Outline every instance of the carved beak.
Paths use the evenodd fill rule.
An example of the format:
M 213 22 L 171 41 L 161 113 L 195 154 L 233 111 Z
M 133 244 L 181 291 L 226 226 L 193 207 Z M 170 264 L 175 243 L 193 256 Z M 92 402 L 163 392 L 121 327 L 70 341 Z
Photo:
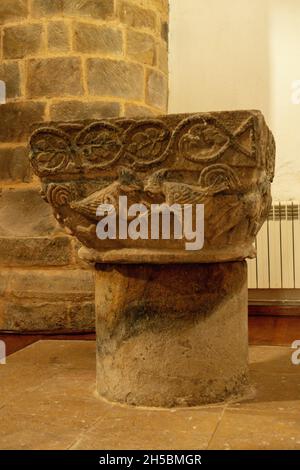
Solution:
M 142 183 L 136 182 L 132 183 L 126 184 L 121 184 L 121 188 L 125 191 L 128 192 L 139 191 L 143 190 L 143 186 Z

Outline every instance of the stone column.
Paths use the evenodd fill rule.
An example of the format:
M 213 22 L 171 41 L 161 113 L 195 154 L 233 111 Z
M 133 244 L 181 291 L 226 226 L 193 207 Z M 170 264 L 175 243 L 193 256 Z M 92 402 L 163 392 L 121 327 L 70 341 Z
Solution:
M 0 330 L 70 330 L 89 331 L 94 328 L 93 274 L 87 270 L 78 262 L 76 245 L 72 239 L 60 230 L 47 205 L 39 196 L 40 184 L 31 172 L 27 156 L 27 142 L 33 122 L 65 120 L 92 119 L 138 115 L 153 116 L 167 111 L 167 79 L 168 1 L 163 0 L 0 0 L 0 80 L 6 81 L 7 103 L 0 106 L 0 180 L 2 187 L 0 202 L 0 282 L 2 295 L 0 299 Z
M 51 204 L 56 218 L 64 228 L 82 243 L 79 253 L 81 258 L 92 263 L 96 268 L 97 365 L 97 389 L 100 395 L 112 401 L 149 406 L 190 406 L 217 402 L 244 395 L 248 385 L 247 285 L 246 258 L 255 256 L 254 240 L 268 214 L 271 202 L 270 188 L 274 173 L 275 147 L 274 139 L 260 112 L 249 110 L 160 116 L 156 118 L 118 119 L 73 123 L 49 123 L 47 130 L 39 126 L 33 133 L 30 140 L 32 166 L 43 183 L 43 197 Z M 164 223 L 158 221 L 157 213 L 164 211 Z M 179 226 L 171 221 L 171 213 L 180 220 Z M 126 195 L 128 213 L 121 204 Z M 187 245 L 192 237 L 195 245 Z
M 244 261 L 212 264 L 156 265 L 97 265 L 96 282 L 97 371 L 97 389 L 100 395 L 109 400 L 128 404 L 160 407 L 189 406 L 223 401 L 230 397 L 241 397 L 248 391 L 248 314 L 247 267 Z

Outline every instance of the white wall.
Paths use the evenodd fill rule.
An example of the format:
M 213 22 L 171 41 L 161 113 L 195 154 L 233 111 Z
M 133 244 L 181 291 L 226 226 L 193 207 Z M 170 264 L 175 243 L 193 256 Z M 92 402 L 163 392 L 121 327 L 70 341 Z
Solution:
M 275 136 L 277 144 L 277 161 L 276 176 L 273 188 L 273 196 L 277 199 L 300 199 L 300 105 L 291 104 L 291 83 L 300 77 L 300 0 L 170 0 L 170 95 L 169 112 L 192 112 L 229 109 L 261 109 Z

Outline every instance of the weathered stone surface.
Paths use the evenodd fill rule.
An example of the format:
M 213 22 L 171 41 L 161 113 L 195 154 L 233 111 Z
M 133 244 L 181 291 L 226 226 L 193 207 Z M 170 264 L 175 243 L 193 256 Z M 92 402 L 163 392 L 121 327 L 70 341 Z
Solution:
M 243 394 L 248 383 L 247 353 L 248 349 L 247 310 L 247 262 L 195 265 L 133 265 L 99 266 L 96 275 L 97 368 L 97 389 L 99 394 L 109 400 L 135 405 L 158 406 L 191 406 L 222 401 L 234 395 Z
M 2 270 L 0 274 L 0 286 L 6 279 L 6 297 L 10 297 L 12 292 L 14 298 L 21 300 L 27 299 L 38 300 L 46 300 L 50 302 L 59 301 L 85 302 L 94 300 L 94 286 L 93 271 L 87 270 L 74 269 L 62 270 L 54 270 Z
M 31 13 L 33 17 L 38 18 L 42 18 L 45 16 L 49 16 L 62 14 L 63 10 L 63 0 L 32 0 L 32 4 Z
M 80 302 L 82 303 L 72 303 L 69 308 L 69 326 L 71 330 L 88 331 L 95 331 L 95 306 L 94 302 L 84 302 L 86 303 Z
M 6 270 L 2 268 L 0 275 L 0 293 L 1 297 L 0 308 L 2 312 L 0 323 L 0 329 L 25 331 L 50 330 L 65 330 L 92 331 L 95 327 L 94 294 L 94 277 L 92 271 L 76 269 L 60 270 L 51 269 L 33 270 L 24 269 Z
M 56 52 L 67 52 L 70 48 L 70 34 L 68 25 L 62 21 L 53 21 L 47 24 L 47 37 L 48 43 L 47 41 L 48 50 L 53 53 Z
M 136 117 L 134 118 L 141 116 L 152 117 L 154 116 L 154 112 L 149 108 L 148 108 L 145 106 L 141 106 L 129 103 L 126 103 L 125 106 L 125 116 L 128 117 Z
M 32 0 L 32 12 L 34 17 L 55 16 L 53 15 L 78 16 L 83 17 L 85 16 L 104 20 L 113 18 L 114 14 L 114 0 Z
M 116 28 L 83 23 L 76 23 L 74 30 L 74 47 L 76 51 L 84 53 L 95 53 L 111 55 L 120 55 L 123 51 L 123 42 L 121 30 Z
M 53 208 L 56 219 L 85 246 L 78 251 L 81 258 L 96 264 L 97 388 L 99 394 L 109 400 L 144 406 L 191 406 L 217 402 L 240 397 L 249 392 L 247 359 L 247 266 L 244 258 L 253 256 L 253 241 L 268 213 L 271 200 L 270 186 L 274 173 L 275 142 L 259 111 L 232 111 L 162 116 L 158 118 L 120 119 L 78 122 L 74 124 L 50 123 L 47 130 L 37 129 L 30 139 L 31 159 L 34 170 L 42 178 L 44 195 Z M 191 230 L 163 237 L 161 224 L 156 236 L 152 235 L 157 225 L 152 226 L 153 203 L 175 207 L 196 206 L 197 219 L 191 212 L 189 219 L 190 225 L 198 228 L 193 239 L 199 243 L 192 248 L 186 245 Z M 126 234 L 120 234 L 116 224 L 116 235 L 99 239 L 99 204 L 113 204 L 117 218 L 120 214 L 119 196 L 127 196 L 127 206 L 142 202 L 142 217 L 147 229 L 141 234 L 141 218 L 125 222 Z M 198 223 L 199 204 L 204 205 L 204 233 L 199 241 L 203 225 Z M 151 79 L 149 70 L 148 84 L 157 89 L 157 76 Z M 135 223 L 138 228 L 135 233 L 127 234 Z M 159 106 L 158 97 L 154 93 L 151 99 Z M 187 222 L 184 212 L 184 229 Z
M 169 38 L 169 26 L 167 21 L 163 21 L 161 25 L 161 36 L 164 41 L 168 44 Z
M 89 249 L 80 249 L 80 256 L 92 262 L 120 262 L 172 263 L 232 261 L 254 256 L 253 242 L 258 231 L 267 216 L 271 200 L 270 185 L 273 175 L 275 149 L 274 140 L 261 114 L 255 111 L 234 111 L 195 114 L 191 115 L 171 115 L 153 119 L 115 119 L 77 123 L 75 129 L 64 126 L 63 134 L 59 124 L 52 123 L 48 131 L 36 130 L 31 139 L 31 159 L 35 172 L 43 179 L 45 196 L 52 206 L 59 221 Z M 151 217 L 147 215 L 147 236 L 100 240 L 96 235 L 96 227 L 99 220 L 96 214 L 96 208 L 109 200 L 114 201 L 118 215 L 118 197 L 127 195 L 129 205 L 141 202 L 150 208 L 152 203 L 180 204 L 204 204 L 204 238 L 197 248 L 187 249 L 185 237 L 177 238 L 173 232 L 168 239 L 160 236 L 156 239 L 151 236 Z M 81 183 L 83 173 L 85 184 Z
M 9 86 L 9 99 L 19 98 L 25 103 L 12 103 L 16 106 L 9 109 L 1 107 L 0 116 L 3 125 L 0 134 L 1 147 L 0 152 L 0 181 L 11 184 L 30 181 L 30 185 L 21 185 L 32 188 L 37 180 L 28 173 L 28 166 L 23 164 L 24 143 L 28 137 L 28 130 L 34 122 L 42 122 L 46 120 L 94 120 L 130 115 L 152 116 L 151 106 L 145 105 L 145 82 L 143 62 L 152 63 L 152 59 L 133 57 L 131 63 L 126 53 L 126 31 L 144 32 L 150 40 L 152 34 L 155 41 L 162 42 L 160 38 L 160 23 L 166 17 L 156 13 L 149 0 L 127 0 L 123 2 L 116 0 L 0 0 L 0 24 L 3 19 L 2 32 L 17 29 L 16 42 L 12 45 L 23 58 L 9 58 L 0 64 L 0 76 L 5 65 L 9 66 L 7 82 Z M 36 199 L 40 197 L 36 191 L 10 194 L 5 190 L 0 201 L 0 237 L 5 238 L 27 239 L 39 237 L 50 238 L 61 233 L 52 213 L 51 206 L 45 205 L 41 198 L 39 207 Z M 113 82 L 108 84 L 105 94 L 90 95 L 85 83 L 89 75 L 85 65 L 87 58 L 96 58 L 99 54 L 101 58 L 120 59 L 124 67 L 116 68 L 117 79 L 112 73 Z M 43 267 L 43 257 L 33 254 L 33 265 Z M 80 74 L 69 65 L 69 59 L 78 59 Z M 42 28 L 41 40 L 28 34 L 38 27 Z M 76 249 L 70 258 L 70 263 L 77 263 Z M 119 7 L 123 3 L 125 7 L 121 21 Z M 3 145 L 11 142 L 15 144 L 9 151 Z M 91 186 L 83 184 L 83 194 L 86 190 L 91 191 Z M 120 93 L 112 94 L 120 81 Z M 25 267 L 31 262 L 21 260 L 21 266 Z M 80 35 L 78 42 L 73 34 L 74 30 Z M 99 78 L 95 77 L 96 89 L 101 78 L 101 73 Z M 12 255 L 8 266 L 14 266 Z M 124 71 L 128 59 L 128 75 Z M 62 63 L 51 61 L 59 57 Z M 16 78 L 20 67 L 21 77 Z M 66 264 L 62 266 L 69 269 L 71 265 Z M 124 39 L 122 44 L 120 30 Z M 136 66 L 140 62 L 141 67 Z
M 24 25 L 20 25 L 8 27 L 5 27 L 3 31 L 3 55 L 4 59 L 18 59 L 37 54 L 40 51 L 43 44 L 42 41 L 42 26 L 37 24 L 28 24 Z
M 83 303 L 79 304 L 66 302 L 58 302 L 36 301 L 24 300 L 26 301 L 14 301 L 4 303 L 4 315 L 2 315 L 2 320 L 0 324 L 1 329 L 14 331 L 39 332 L 49 331 L 60 332 L 64 332 L 69 330 L 76 331 L 93 331 L 95 324 L 94 305 L 91 303 Z
M 169 0 L 149 0 L 151 5 L 159 12 L 164 16 L 165 16 L 168 14 L 169 6 Z
M 150 35 L 145 33 L 141 33 L 136 31 L 130 31 L 130 29 L 127 33 L 127 55 L 132 59 L 146 64 L 154 66 L 156 63 L 156 47 L 154 38 Z
M 144 73 L 141 65 L 129 63 L 123 61 L 119 61 L 107 59 L 88 59 L 87 63 L 88 85 L 90 94 L 95 95 L 112 96 L 129 99 L 142 99 L 144 90 Z
M 82 17 L 84 16 L 91 17 L 97 19 L 101 19 L 106 20 L 112 18 L 114 15 L 114 0 L 63 0 L 63 10 L 65 15 L 78 16 Z
M 13 21 L 23 19 L 27 17 L 28 13 L 28 0 L 0 0 L 0 24 L 4 23 L 8 21 Z
M 151 10 L 142 8 L 137 5 L 121 0 L 120 0 L 118 6 L 119 15 L 122 22 L 129 26 L 136 28 L 143 28 L 152 30 L 156 30 L 156 22 L 157 20 L 155 12 Z
M 59 227 L 53 215 L 51 207 L 41 197 L 39 189 L 7 189 L 1 191 L 0 200 L 0 236 L 15 237 L 33 237 L 44 236 L 59 232 Z
M 44 237 L 34 238 L 30 237 L 18 238 L 16 233 L 14 237 L 0 237 L 0 265 L 5 266 L 63 266 L 72 264 L 73 258 L 71 239 L 65 236 L 52 238 Z
M 11 301 L 6 304 L 4 308 L 4 313 L 1 328 L 7 330 L 22 331 L 26 331 L 65 330 L 68 326 L 68 308 L 66 302 L 55 302 L 51 303 L 47 302 L 36 302 L 34 303 L 29 301 L 19 302 L 15 302 Z
M 0 64 L 0 80 L 4 81 L 6 85 L 6 99 L 16 98 L 20 96 L 21 92 L 20 85 L 21 85 L 20 81 L 21 81 L 19 65 L 14 62 L 8 62 Z
M 168 51 L 166 45 L 161 45 L 161 43 L 158 47 L 158 63 L 160 70 L 166 74 L 167 76 L 168 72 Z
M 9 278 L 10 272 L 8 274 L 7 271 L 1 270 L 0 275 L 0 296 L 3 297 L 8 289 Z M 0 310 L 1 312 L 1 308 L 0 306 Z
M 35 122 L 43 121 L 45 108 L 45 103 L 39 102 L 19 102 L 17 103 L 8 103 L 0 106 L 0 120 L 1 124 L 0 129 L 0 140 L 2 143 L 7 142 L 26 142 L 29 136 L 32 124 Z
M 168 85 L 167 80 L 163 74 L 154 70 L 148 70 L 146 80 L 146 102 L 150 105 L 158 108 L 165 109 L 167 108 L 168 92 Z
M 29 182 L 31 178 L 31 171 L 28 159 L 28 149 L 23 146 L 18 147 L 0 147 L 0 180 L 2 181 L 25 182 Z M 0 195 L 0 207 L 2 199 Z
M 96 101 L 88 102 L 74 100 L 72 101 L 63 101 L 56 103 L 52 104 L 50 108 L 50 116 L 51 120 L 57 121 L 62 120 L 66 120 L 95 119 L 107 118 L 114 117 L 118 117 L 120 114 L 120 107 L 119 103 L 115 102 Z
M 70 95 L 77 96 L 83 93 L 81 69 L 81 62 L 79 58 L 75 57 L 58 57 L 60 58 L 40 59 L 33 59 L 28 62 L 27 94 L 31 98 L 51 97 L 66 96 Z

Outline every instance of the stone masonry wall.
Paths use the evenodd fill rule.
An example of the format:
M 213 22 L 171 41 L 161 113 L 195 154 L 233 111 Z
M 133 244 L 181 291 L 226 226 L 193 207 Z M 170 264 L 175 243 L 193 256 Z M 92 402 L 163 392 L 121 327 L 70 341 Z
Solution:
M 0 79 L 7 84 L 7 102 L 0 107 L 0 331 L 30 331 L 57 330 L 88 331 L 94 329 L 94 290 L 93 271 L 78 261 L 76 242 L 65 234 L 56 223 L 50 208 L 39 196 L 39 182 L 30 172 L 27 144 L 32 124 L 37 121 L 78 119 L 141 115 L 150 116 L 166 112 L 168 91 L 168 0 L 0 0 Z

